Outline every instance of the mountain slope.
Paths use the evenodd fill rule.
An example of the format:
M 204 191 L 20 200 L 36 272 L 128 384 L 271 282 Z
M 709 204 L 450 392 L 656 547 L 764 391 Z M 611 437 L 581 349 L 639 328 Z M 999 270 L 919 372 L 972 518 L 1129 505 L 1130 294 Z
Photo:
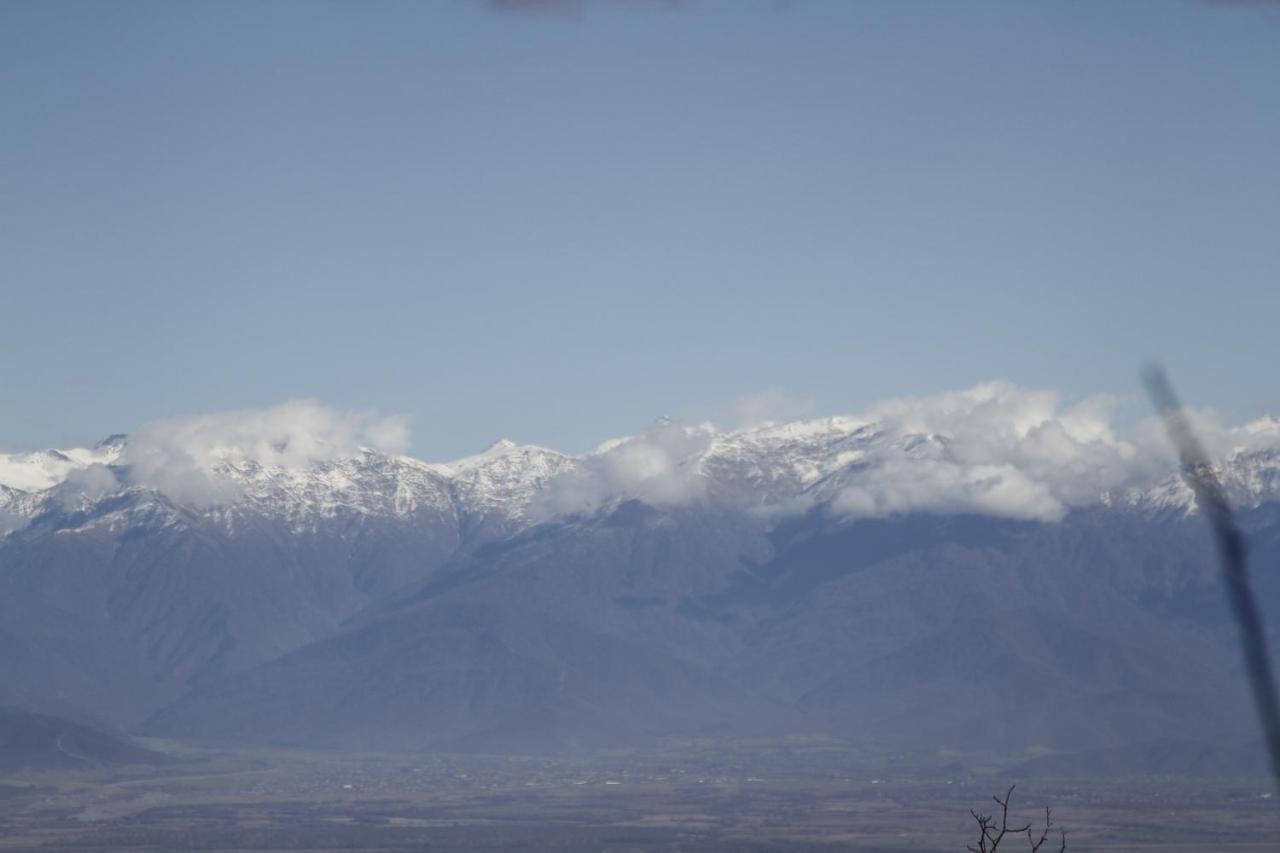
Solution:
M 1194 519 L 1099 531 L 1115 520 L 1085 516 L 1057 525 L 929 516 L 849 523 L 818 513 L 767 540 L 759 531 L 725 535 L 729 522 L 712 514 L 667 513 L 633 502 L 477 551 L 395 605 L 372 608 L 335 636 L 253 670 L 205 685 L 152 718 L 143 730 L 151 734 L 207 740 L 391 748 L 558 748 L 587 744 L 644 743 L 659 734 L 828 732 L 911 748 L 1102 749 L 1159 737 L 1193 739 L 1207 728 L 1246 732 L 1251 720 L 1207 547 Z M 1137 552 L 1168 573 L 1160 582 L 1129 587 L 1129 560 Z
M 49 715 L 35 714 L 10 707 L 0 706 L 0 773 L 29 770 L 80 769 L 137 764 L 164 764 L 174 760 L 167 756 L 138 746 L 124 739 Z
M 615 743 L 673 734 L 703 734 L 729 730 L 763 712 L 779 714 L 768 702 L 714 674 L 708 652 L 722 632 L 682 620 L 673 613 L 681 596 L 713 589 L 738 565 L 742 552 L 765 547 L 745 530 L 730 536 L 725 519 L 684 515 L 671 518 L 633 501 L 587 521 L 545 527 L 477 551 L 444 567 L 436 579 L 401 600 L 369 611 L 338 635 L 260 667 L 202 687 L 150 720 L 147 732 L 219 742 L 298 743 L 367 748 L 459 748 L 550 749 Z

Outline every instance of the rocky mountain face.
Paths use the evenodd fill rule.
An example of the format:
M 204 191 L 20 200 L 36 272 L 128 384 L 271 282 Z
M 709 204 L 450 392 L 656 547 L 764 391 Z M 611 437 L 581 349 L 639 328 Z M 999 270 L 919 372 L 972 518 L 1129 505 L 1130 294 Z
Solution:
M 1172 469 L 1137 484 L 1112 475 L 1113 461 L 1050 467 L 1060 437 L 1043 435 L 1005 459 L 950 435 L 872 420 L 836 418 L 732 432 L 667 425 L 576 457 L 503 441 L 473 457 L 442 465 L 365 449 L 281 465 L 254 454 L 218 453 L 199 470 L 148 474 L 146 458 L 119 436 L 90 450 L 0 457 L 0 644 L 0 703 L 151 734 L 230 744 L 300 744 L 359 748 L 552 749 L 643 742 L 667 735 L 825 733 L 925 750 L 943 747 L 1133 751 L 1146 742 L 1202 744 L 1250 731 L 1250 713 L 1207 534 Z M 1280 619 L 1280 451 L 1254 443 L 1223 455 L 1220 471 L 1249 528 L 1255 570 L 1270 622 Z

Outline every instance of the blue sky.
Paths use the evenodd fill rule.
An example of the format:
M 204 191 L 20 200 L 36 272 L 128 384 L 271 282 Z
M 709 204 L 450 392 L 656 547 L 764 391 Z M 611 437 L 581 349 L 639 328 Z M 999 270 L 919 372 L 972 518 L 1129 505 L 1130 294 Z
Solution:
M 544 11 L 503 11 L 485 2 L 0 2 L 0 449 L 80 444 L 152 419 L 313 398 L 334 406 L 409 415 L 416 455 L 443 459 L 476 450 L 500 435 L 574 451 L 641 427 L 658 415 L 723 418 L 736 398 L 775 388 L 813 415 L 857 410 L 886 397 L 937 392 L 995 378 L 1062 391 L 1070 400 L 1101 392 L 1136 396 L 1140 363 L 1162 358 L 1188 401 L 1217 408 L 1229 421 L 1280 410 L 1280 166 L 1280 3 L 1184 0 L 1113 2 L 591 2 Z

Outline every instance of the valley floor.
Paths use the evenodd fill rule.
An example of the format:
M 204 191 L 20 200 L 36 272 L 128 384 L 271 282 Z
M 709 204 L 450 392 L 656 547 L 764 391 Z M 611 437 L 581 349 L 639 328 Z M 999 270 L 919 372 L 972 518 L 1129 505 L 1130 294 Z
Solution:
M 183 756 L 183 763 L 152 770 L 24 773 L 0 780 L 0 850 L 233 850 L 632 851 L 873 850 L 962 851 L 973 837 L 969 808 L 988 809 L 991 795 L 1017 780 L 998 773 L 1001 762 L 982 756 L 912 757 L 868 754 L 822 738 L 775 741 L 687 742 L 644 751 L 599 752 L 575 756 L 361 755 L 297 751 L 202 751 L 164 743 L 150 744 Z M 1014 817 L 1024 822 L 1038 819 L 1045 804 L 1053 806 L 1055 823 L 1068 830 L 1069 850 L 1142 851 L 1271 851 L 1280 832 L 1280 808 L 1265 779 L 1140 779 L 1023 781 L 1014 794 Z

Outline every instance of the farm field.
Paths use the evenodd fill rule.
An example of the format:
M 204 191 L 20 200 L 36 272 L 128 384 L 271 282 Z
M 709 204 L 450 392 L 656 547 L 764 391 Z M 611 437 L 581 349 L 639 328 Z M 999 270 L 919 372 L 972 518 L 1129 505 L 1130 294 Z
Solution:
M 184 759 L 175 765 L 129 772 L 44 772 L 11 775 L 0 784 L 0 849 L 11 850 L 499 850 L 504 851 L 963 850 L 973 834 L 968 808 L 987 809 L 991 795 L 1018 781 L 999 771 L 1000 761 L 990 756 L 962 756 L 926 757 L 866 755 L 835 741 L 797 741 L 670 744 L 660 749 L 595 753 L 574 756 L 346 754 L 300 751 L 212 752 L 154 743 Z M 1132 778 L 1099 780 L 1025 780 L 1015 790 L 1012 815 L 1021 823 L 1040 819 L 1044 804 L 1052 805 L 1055 825 L 1068 829 L 1068 849 L 1122 851 L 1272 850 L 1280 831 L 1280 815 L 1265 779 Z

